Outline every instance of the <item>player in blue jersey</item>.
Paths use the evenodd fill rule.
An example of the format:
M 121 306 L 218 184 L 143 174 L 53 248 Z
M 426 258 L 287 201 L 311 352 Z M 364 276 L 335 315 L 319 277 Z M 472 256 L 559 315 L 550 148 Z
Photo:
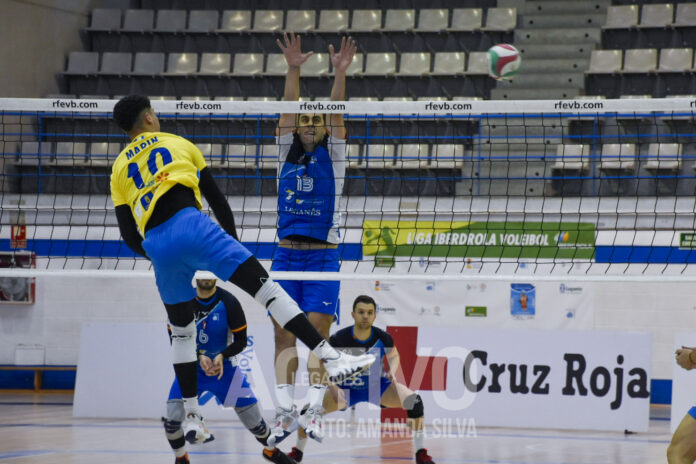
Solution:
M 299 338 L 323 362 L 331 380 L 338 381 L 355 374 L 374 362 L 374 357 L 354 358 L 339 353 L 320 335 L 293 299 L 268 274 L 264 268 L 238 240 L 232 212 L 227 200 L 217 186 L 200 150 L 186 139 L 160 130 L 160 122 L 147 97 L 132 95 L 118 101 L 113 110 L 114 121 L 132 139 L 115 160 L 111 176 L 111 194 L 121 235 L 130 249 L 152 261 L 159 293 L 166 309 L 172 332 L 172 351 L 174 368 L 182 393 L 185 411 L 183 426 L 186 439 L 195 443 L 203 442 L 210 437 L 200 414 L 197 395 L 197 359 L 194 315 L 196 291 L 190 284 L 197 270 L 210 271 L 222 279 L 228 280 L 252 296 L 269 311 L 278 324 Z M 201 195 L 206 198 L 220 225 L 203 212 Z
M 693 439 L 696 434 L 696 406 L 693 406 L 685 415 L 673 435 L 667 451 L 668 464 L 693 464 L 696 460 L 696 440 Z M 691 370 L 696 369 L 696 347 L 683 347 L 676 350 L 675 355 L 677 364 L 681 367 L 687 370 Z
M 340 268 L 339 248 L 339 205 L 344 183 L 346 164 L 346 131 L 342 114 L 281 114 L 276 140 L 279 155 L 278 174 L 278 233 L 279 243 L 272 265 L 272 271 L 312 271 L 337 272 Z M 279 441 L 288 435 L 296 425 L 297 412 L 294 402 L 295 377 L 298 366 L 295 336 L 274 320 L 276 359 L 276 398 L 278 403 L 274 433 Z M 323 337 L 328 337 L 331 325 L 336 318 L 339 300 L 339 281 L 279 281 L 279 283 L 307 314 L 310 321 Z M 285 33 L 283 42 L 277 41 L 288 65 L 285 83 L 284 101 L 297 101 L 300 96 L 300 67 L 314 52 L 302 53 L 300 36 Z M 311 355 L 308 364 L 310 388 L 310 408 L 307 414 L 315 419 L 307 430 L 311 437 L 321 439 L 322 399 L 326 390 L 326 380 L 316 357 Z M 346 71 L 353 59 L 357 48 L 353 39 L 343 37 L 338 53 L 330 44 L 329 51 L 335 74 L 330 100 L 345 100 Z
M 199 362 L 198 371 L 198 394 L 208 391 L 213 394 L 219 404 L 234 408 L 240 420 L 264 447 L 263 456 L 268 461 L 280 464 L 293 464 L 292 460 L 276 447 L 268 446 L 267 439 L 270 433 L 270 429 L 261 415 L 257 400 L 243 372 L 237 368 L 236 356 L 247 347 L 247 325 L 245 316 L 239 301 L 229 292 L 217 288 L 215 279 L 196 279 L 197 292 L 195 316 L 197 332 L 197 345 Z M 175 464 L 191 464 L 185 447 L 186 442 L 181 425 L 184 417 L 184 409 L 181 390 L 176 379 L 171 388 L 167 405 L 167 416 L 163 420 L 166 436 L 175 455 Z
M 387 408 L 402 408 L 406 410 L 409 426 L 412 432 L 415 451 L 415 463 L 420 464 L 435 464 L 424 447 L 424 407 L 420 396 L 404 385 L 397 382 L 394 377 L 399 367 L 399 356 L 392 337 L 385 331 L 373 326 L 376 318 L 376 303 L 370 296 L 360 295 L 354 301 L 352 315 L 355 325 L 340 330 L 329 338 L 334 347 L 354 353 L 363 353 L 368 352 L 374 354 L 378 359 L 369 371 L 337 385 L 345 394 L 345 399 L 327 390 L 323 403 L 326 413 L 349 407 L 362 402 L 367 402 Z M 308 435 L 299 429 L 297 444 L 288 455 L 297 462 L 301 462 Z M 310 425 L 311 417 L 306 417 L 304 413 L 298 420 L 303 427 Z M 383 357 L 387 359 L 389 370 L 384 370 Z

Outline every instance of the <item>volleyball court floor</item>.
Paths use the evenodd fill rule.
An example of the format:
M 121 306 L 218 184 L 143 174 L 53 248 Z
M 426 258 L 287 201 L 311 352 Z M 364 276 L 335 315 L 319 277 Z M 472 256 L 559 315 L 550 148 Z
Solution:
M 175 461 L 158 420 L 143 420 L 73 419 L 71 396 L 51 394 L 0 394 L 0 464 L 124 464 L 128 463 L 171 464 Z M 425 443 L 436 464 L 580 464 L 653 464 L 666 462 L 665 453 L 669 438 L 669 409 L 652 407 L 649 432 L 631 434 L 603 432 L 473 427 L 469 420 L 467 429 L 453 427 L 450 431 L 429 429 Z M 336 426 L 334 436 L 326 438 L 322 444 L 310 441 L 305 448 L 303 464 L 393 464 L 414 462 L 410 438 L 391 431 L 380 437 L 370 435 L 367 430 L 358 430 L 355 424 L 344 428 Z M 189 446 L 191 464 L 253 464 L 266 462 L 261 456 L 261 447 L 239 422 L 215 420 L 207 423 L 217 438 L 213 442 L 195 447 Z M 296 440 L 294 434 L 279 446 L 288 452 Z

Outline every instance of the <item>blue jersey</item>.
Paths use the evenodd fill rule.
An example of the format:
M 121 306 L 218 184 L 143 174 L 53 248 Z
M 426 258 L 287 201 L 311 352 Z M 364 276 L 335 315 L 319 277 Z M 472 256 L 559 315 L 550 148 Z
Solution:
M 372 332 L 370 336 L 367 340 L 359 340 L 354 335 L 354 325 L 338 331 L 330 337 L 330 343 L 337 349 L 345 351 L 355 355 L 367 353 L 374 354 L 377 359 L 370 369 L 366 371 L 362 374 L 339 385 L 339 387 L 357 389 L 366 389 L 370 386 L 371 382 L 379 382 L 381 378 L 386 378 L 386 373 L 384 369 L 383 360 L 384 356 L 390 352 L 394 346 L 393 338 L 386 332 L 376 327 L 372 327 Z
M 244 313 L 238 300 L 230 293 L 222 289 L 218 288 L 213 296 L 207 299 L 196 298 L 196 306 L 195 315 L 197 330 L 197 346 L 199 354 L 203 354 L 212 359 L 227 348 L 234 333 L 246 329 L 247 325 Z
M 338 208 L 344 184 L 346 157 L 345 152 L 345 141 L 327 135 L 313 152 L 305 152 L 297 134 L 289 133 L 276 138 L 279 151 L 278 218 L 278 235 L 280 239 L 297 235 L 337 244 L 339 240 L 338 224 L 340 220 Z

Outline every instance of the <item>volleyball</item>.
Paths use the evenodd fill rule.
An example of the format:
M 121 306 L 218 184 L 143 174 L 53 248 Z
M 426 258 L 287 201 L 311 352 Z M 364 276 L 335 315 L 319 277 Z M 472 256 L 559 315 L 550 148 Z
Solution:
M 521 64 L 521 57 L 519 51 L 513 46 L 509 44 L 498 44 L 491 47 L 488 51 L 488 65 L 489 75 L 496 80 L 503 79 L 508 79 L 517 74 Z

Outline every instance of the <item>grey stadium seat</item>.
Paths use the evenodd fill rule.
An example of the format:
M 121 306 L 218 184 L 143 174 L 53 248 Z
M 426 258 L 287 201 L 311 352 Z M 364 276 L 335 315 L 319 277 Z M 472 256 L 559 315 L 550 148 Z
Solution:
M 366 75 L 393 75 L 396 71 L 396 53 L 367 53 L 366 65 L 364 73 Z
M 218 11 L 214 10 L 193 10 L 189 12 L 188 32 L 210 32 L 218 30 L 219 20 Z
M 286 16 L 286 25 L 285 29 L 289 31 L 300 32 L 306 32 L 315 29 L 316 21 L 316 12 L 313 10 L 288 10 Z
M 623 5 L 621 6 L 609 6 L 607 9 L 607 18 L 604 27 L 606 29 L 619 29 L 630 28 L 638 25 L 639 9 L 638 5 Z
M 224 162 L 222 167 L 233 169 L 251 169 L 256 167 L 256 156 L 257 146 L 254 144 L 229 144 L 227 147 L 227 154 L 226 161 Z
M 138 9 L 127 9 L 124 14 L 124 21 L 122 30 L 132 32 L 140 32 L 151 31 L 153 30 L 155 14 L 154 15 L 154 10 L 146 9 L 142 10 Z
M 682 144 L 676 143 L 651 143 L 648 147 L 648 151 L 647 162 L 645 166 L 646 170 L 657 171 L 663 170 L 670 171 L 678 171 L 681 167 Z
M 351 30 L 356 31 L 377 31 L 381 29 L 381 23 L 382 19 L 381 14 L 381 10 L 375 10 L 354 10 L 352 15 Z
M 588 171 L 590 166 L 590 152 L 591 146 L 588 144 L 562 144 L 557 146 L 556 159 L 552 169 L 561 171 L 570 170 Z
M 630 49 L 625 52 L 623 71 L 625 73 L 643 73 L 656 70 L 657 66 L 657 49 Z
M 693 59 L 693 49 L 689 48 L 671 48 L 669 49 L 662 49 L 660 52 L 660 58 L 658 71 L 667 72 L 682 72 L 690 69 Z
M 406 31 L 413 30 L 415 26 L 415 10 L 411 9 L 388 9 L 386 12 L 384 30 L 393 31 Z
M 370 144 L 364 148 L 365 167 L 369 169 L 383 169 L 387 168 L 391 169 L 395 167 L 395 148 L 393 144 Z
M 429 146 L 427 143 L 417 144 L 408 144 L 401 144 L 397 146 L 396 167 L 398 169 L 419 169 L 423 161 L 427 161 L 429 157 Z
M 99 52 L 70 52 L 68 59 L 68 63 L 66 73 L 69 74 L 95 74 L 98 72 L 99 56 Z
M 488 61 L 487 52 L 470 52 L 468 59 L 467 74 L 488 74 Z
M 198 55 L 195 53 L 170 53 L 168 56 L 167 73 L 174 74 L 193 74 L 197 72 L 198 64 Z
M 417 53 L 401 53 L 400 60 L 399 75 L 418 76 L 427 74 L 430 72 L 431 58 L 431 53 Z
M 100 70 L 100 74 L 123 75 L 131 73 L 132 61 L 132 53 L 106 52 L 102 54 L 102 62 Z
M 252 14 L 250 10 L 225 10 L 223 12 L 220 29 L 222 31 L 232 31 L 237 32 L 248 31 L 251 27 L 251 18 Z
M 516 8 L 511 8 L 497 7 L 495 8 L 488 8 L 487 13 L 485 30 L 507 31 L 513 30 L 517 24 L 517 13 Z
M 156 20 L 155 30 L 163 32 L 183 32 L 186 28 L 186 10 L 168 10 L 164 9 L 162 10 L 158 10 Z
M 590 60 L 589 73 L 615 73 L 620 71 L 622 67 L 622 62 L 623 54 L 621 50 L 592 50 Z
M 603 144 L 600 159 L 600 170 L 618 170 L 631 171 L 635 170 L 636 160 L 636 144 Z
M 466 54 L 463 52 L 439 52 L 435 54 L 433 70 L 432 74 L 437 75 L 453 75 L 465 73 L 465 68 Z
M 676 15 L 674 23 L 677 26 L 696 26 L 696 3 L 679 3 L 677 6 Z
M 346 75 L 350 76 L 362 74 L 364 65 L 364 55 L 361 53 L 356 53 L 351 63 L 346 71 Z
M 431 149 L 432 151 L 432 156 L 430 164 L 421 164 L 421 168 L 442 169 L 458 169 L 463 168 L 465 151 L 463 144 L 433 144 Z
M 449 11 L 446 9 L 420 9 L 419 13 L 417 31 L 442 31 L 447 29 L 449 24 Z
M 285 75 L 287 72 L 287 63 L 282 53 L 272 53 L 267 55 L 267 59 L 265 71 L 265 74 L 272 75 Z
M 224 53 L 203 53 L 201 57 L 200 74 L 214 74 L 212 75 L 226 74 L 230 72 L 230 68 L 231 58 L 230 54 Z
M 234 59 L 233 73 L 237 75 L 254 75 L 263 73 L 264 57 L 263 53 L 236 53 Z
M 89 29 L 93 30 L 110 31 L 114 31 L 120 29 L 121 25 L 121 9 L 105 9 L 97 8 L 92 11 L 90 25 Z
M 674 17 L 674 8 L 672 4 L 646 4 L 642 6 L 640 26 L 649 27 L 665 27 L 672 24 Z
M 472 31 L 481 29 L 483 13 L 481 8 L 454 8 L 452 15 L 452 23 L 449 30 L 458 31 Z
M 165 57 L 163 53 L 153 52 L 139 52 L 135 54 L 133 70 L 133 74 L 150 75 L 156 75 L 164 72 Z
M 263 32 L 269 32 L 281 30 L 283 27 L 283 10 L 256 10 L 254 15 L 253 30 Z
M 318 76 L 327 75 L 329 72 L 330 59 L 328 53 L 314 53 L 302 66 L 302 74 L 306 76 Z
M 344 31 L 348 29 L 349 19 L 350 14 L 349 10 L 321 10 L 319 20 L 318 31 Z

